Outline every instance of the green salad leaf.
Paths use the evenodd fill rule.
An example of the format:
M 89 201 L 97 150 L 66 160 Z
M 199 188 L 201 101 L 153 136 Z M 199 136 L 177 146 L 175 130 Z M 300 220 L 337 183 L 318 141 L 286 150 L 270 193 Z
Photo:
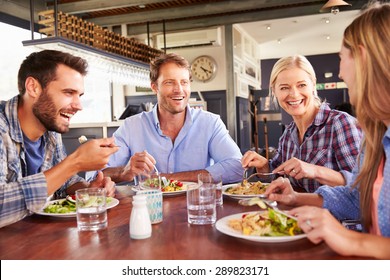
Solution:
M 43 210 L 43 212 L 48 213 L 55 213 L 59 214 L 72 213 L 76 213 L 76 203 L 67 199 L 63 199 L 56 201 L 46 206 Z M 96 203 L 97 198 L 95 197 L 91 197 L 91 199 L 86 203 L 91 206 Z M 106 200 L 106 205 L 110 203 L 112 201 L 112 197 L 107 197 Z
M 43 210 L 46 213 L 75 213 L 76 211 L 76 207 L 75 203 L 70 201 L 66 199 L 64 199 L 55 202 L 46 206 Z

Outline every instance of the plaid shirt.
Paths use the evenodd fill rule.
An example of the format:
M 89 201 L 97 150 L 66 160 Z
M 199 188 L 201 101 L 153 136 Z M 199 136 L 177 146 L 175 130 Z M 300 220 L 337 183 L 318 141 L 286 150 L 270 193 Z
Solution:
M 296 125 L 293 121 L 287 126 L 283 134 L 279 140 L 279 146 L 276 154 L 270 162 L 271 169 L 274 169 L 282 163 L 294 157 L 308 163 L 326 167 L 341 172 L 347 182 L 353 174 L 351 172 L 356 162 L 359 151 L 360 143 L 362 135 L 361 130 L 358 126 L 355 118 L 343 112 L 333 110 L 324 102 L 321 106 L 313 122 L 308 128 L 304 136 L 303 142 L 300 145 L 298 130 Z M 299 187 L 303 188 L 308 192 L 313 192 L 320 187 L 320 183 L 314 180 L 305 178 L 297 181 L 293 178 L 289 178 L 294 187 Z
M 47 183 L 46 178 L 43 172 L 53 167 L 63 160 L 66 156 L 65 150 L 62 141 L 61 135 L 54 132 L 46 132 L 43 136 L 45 147 L 44 161 L 41 168 L 41 172 L 33 175 L 27 176 L 27 167 L 25 159 L 25 153 L 22 133 L 17 116 L 17 106 L 19 98 L 16 96 L 8 101 L 1 101 L 0 104 L 0 227 L 2 227 L 20 220 L 35 211 L 41 208 L 46 201 L 47 197 Z M 76 175 L 68 180 L 56 193 L 57 196 L 63 196 L 67 187 L 84 179 Z

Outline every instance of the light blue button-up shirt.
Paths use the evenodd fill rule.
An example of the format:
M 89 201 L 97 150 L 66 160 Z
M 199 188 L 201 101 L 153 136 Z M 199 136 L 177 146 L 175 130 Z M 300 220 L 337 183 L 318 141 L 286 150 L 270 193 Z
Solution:
M 242 179 L 243 169 L 241 165 L 241 159 L 242 155 L 237 145 L 230 136 L 226 128 L 219 115 L 198 109 L 194 109 L 187 106 L 187 112 L 185 122 L 177 137 L 173 143 L 169 137 L 165 136 L 160 128 L 156 105 L 151 112 L 143 112 L 134 116 L 127 118 L 114 134 L 116 144 L 121 146 L 120 150 L 111 156 L 107 167 L 116 167 L 126 165 L 132 155 L 145 150 L 155 158 L 157 169 L 163 173 L 172 173 L 205 169 L 214 176 L 222 176 L 223 183 L 239 182 Z

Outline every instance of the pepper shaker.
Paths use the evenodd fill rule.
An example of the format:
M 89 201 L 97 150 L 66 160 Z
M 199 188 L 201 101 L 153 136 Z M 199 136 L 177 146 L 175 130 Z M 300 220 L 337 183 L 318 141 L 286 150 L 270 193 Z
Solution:
M 134 239 L 143 239 L 151 237 L 152 230 L 151 223 L 147 206 L 146 197 L 145 195 L 134 195 L 133 198 L 133 206 L 130 217 L 129 229 L 130 231 L 130 237 Z

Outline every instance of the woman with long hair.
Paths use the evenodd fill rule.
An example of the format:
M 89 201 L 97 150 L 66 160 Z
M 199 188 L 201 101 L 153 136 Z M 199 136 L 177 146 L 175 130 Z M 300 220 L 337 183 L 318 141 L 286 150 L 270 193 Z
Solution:
M 266 193 L 270 199 L 292 206 L 309 205 L 291 209 L 290 214 L 297 216 L 299 226 L 306 232 L 309 239 L 316 244 L 324 240 L 338 254 L 390 259 L 390 87 L 390 56 L 387 49 L 390 44 L 390 3 L 384 3 L 374 2 L 346 28 L 340 52 L 340 76 L 348 86 L 351 105 L 355 106 L 357 118 L 364 134 L 364 139 L 361 152 L 353 172 L 354 176 L 350 185 L 335 187 L 322 186 L 314 194 L 300 193 L 294 192 L 288 181 L 281 178 L 272 182 Z M 339 221 L 345 219 L 351 219 L 360 220 L 363 227 L 363 233 L 345 228 Z

